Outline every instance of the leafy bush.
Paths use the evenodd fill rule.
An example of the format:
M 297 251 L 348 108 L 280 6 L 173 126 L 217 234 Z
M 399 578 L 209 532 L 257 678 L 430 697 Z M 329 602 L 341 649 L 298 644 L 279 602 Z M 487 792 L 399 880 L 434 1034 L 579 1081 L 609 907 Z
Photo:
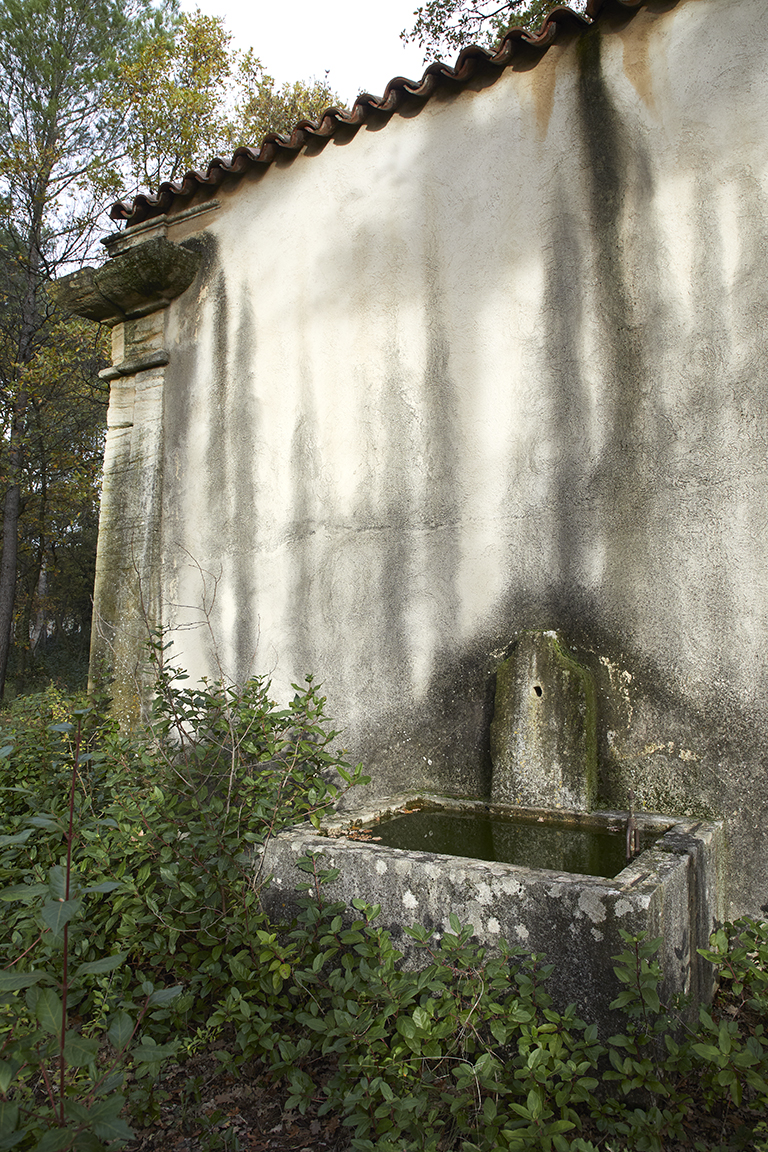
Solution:
M 130 1060 L 140 1084 L 133 1103 L 150 1116 L 155 1105 L 151 1086 L 161 1067 L 182 1045 L 178 1034 L 201 1020 L 242 981 L 263 980 L 257 938 L 265 923 L 254 878 L 257 846 L 290 821 L 317 820 L 343 789 L 365 778 L 328 749 L 335 736 L 323 714 L 324 701 L 309 679 L 283 710 L 270 701 L 268 682 L 256 679 L 240 690 L 215 683 L 183 688 L 183 675 L 162 664 L 163 645 L 157 645 L 157 692 L 147 732 L 125 739 L 105 717 L 85 708 L 70 711 L 55 689 L 15 707 L 6 720 L 0 756 L 4 809 L 0 851 L 0 897 L 7 907 L 0 931 L 0 1148 L 97 1149 L 128 1140 L 131 1131 L 120 1117 L 125 1066 Z
M 98 708 L 66 700 L 56 689 L 15 703 L 0 731 L 0 899 L 6 912 L 0 924 L 0 1149 L 101 1152 L 131 1139 L 126 1114 L 151 1122 L 163 1099 L 161 1071 L 209 1045 L 225 1073 L 252 1066 L 284 1088 L 288 1108 L 340 1116 L 355 1152 L 550 1150 L 557 1152 L 685 1147 L 714 1150 L 690 1134 L 695 1111 L 717 1118 L 721 1149 L 766 1145 L 758 1126 L 768 1104 L 768 1054 L 763 1033 L 768 1000 L 768 926 L 747 919 L 717 930 L 705 955 L 718 968 L 725 993 L 718 1011 L 702 1009 L 695 1032 L 659 1000 L 658 942 L 626 936 L 615 970 L 623 989 L 612 1007 L 625 1013 L 625 1030 L 602 1043 L 571 1009 L 556 1012 L 546 989 L 552 966 L 517 949 L 488 955 L 454 917 L 440 940 L 417 928 L 409 933 L 425 956 L 420 971 L 405 969 L 387 931 L 376 926 L 377 908 L 328 903 L 324 886 L 334 875 L 317 855 L 304 860 L 305 894 L 293 924 L 271 924 L 260 906 L 258 875 L 259 845 L 290 821 L 317 821 L 343 790 L 367 779 L 335 754 L 322 698 L 310 679 L 282 709 L 269 698 L 269 683 L 189 685 L 156 644 L 156 699 L 145 731 L 125 738 Z

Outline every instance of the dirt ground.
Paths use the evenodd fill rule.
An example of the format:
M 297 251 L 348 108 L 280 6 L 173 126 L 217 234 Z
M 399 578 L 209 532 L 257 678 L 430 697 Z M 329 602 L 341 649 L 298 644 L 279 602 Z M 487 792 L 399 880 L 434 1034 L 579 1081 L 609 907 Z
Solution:
M 133 1123 L 137 1138 L 126 1147 L 128 1152 L 279 1152 L 347 1152 L 351 1132 L 342 1126 L 337 1117 L 317 1117 L 316 1110 L 322 1099 L 304 1116 L 284 1109 L 284 1094 L 253 1072 L 235 1079 L 220 1073 L 218 1063 L 207 1054 L 193 1058 L 183 1066 L 172 1066 L 160 1087 L 159 1116 L 144 1129 Z M 193 1104 L 187 1102 L 187 1086 L 194 1078 L 200 1078 L 199 1101 Z

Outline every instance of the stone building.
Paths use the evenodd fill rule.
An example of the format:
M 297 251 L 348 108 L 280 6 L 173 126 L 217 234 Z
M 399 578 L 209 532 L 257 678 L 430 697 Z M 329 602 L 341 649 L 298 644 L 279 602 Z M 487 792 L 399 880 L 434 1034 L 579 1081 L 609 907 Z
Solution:
M 757 911 L 768 902 L 768 277 L 768 24 L 763 0 L 592 0 L 589 20 L 559 9 L 536 37 L 513 30 L 495 55 L 468 48 L 453 66 L 433 64 L 419 82 L 395 80 L 385 93 L 253 148 L 112 210 L 126 227 L 106 241 L 110 259 L 101 270 L 80 272 L 64 286 L 72 308 L 114 325 L 114 359 L 97 576 L 93 671 L 113 675 L 117 705 L 126 717 L 138 706 L 140 650 L 149 624 L 170 630 L 177 660 L 195 676 L 270 674 L 278 696 L 309 672 L 320 681 L 351 757 L 366 761 L 375 794 L 409 788 L 483 797 L 491 788 L 490 732 L 497 667 L 530 630 L 556 631 L 596 684 L 598 805 L 626 808 L 630 790 L 645 809 L 726 818 L 730 912 Z

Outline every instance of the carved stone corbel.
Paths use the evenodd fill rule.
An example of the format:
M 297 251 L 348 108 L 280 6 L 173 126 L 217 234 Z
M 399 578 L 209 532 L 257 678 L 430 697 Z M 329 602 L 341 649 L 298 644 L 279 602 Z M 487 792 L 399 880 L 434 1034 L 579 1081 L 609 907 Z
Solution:
M 200 255 L 183 248 L 162 236 L 153 236 L 114 255 L 100 268 L 86 267 L 57 281 L 53 291 L 56 301 L 66 311 L 113 326 L 121 321 L 138 318 L 163 308 L 188 288 L 196 276 L 201 260 Z

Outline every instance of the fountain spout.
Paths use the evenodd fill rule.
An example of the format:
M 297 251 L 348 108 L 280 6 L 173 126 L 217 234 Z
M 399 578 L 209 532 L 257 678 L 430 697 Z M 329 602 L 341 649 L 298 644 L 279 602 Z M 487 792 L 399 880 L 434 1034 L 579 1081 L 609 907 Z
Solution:
M 596 693 L 592 674 L 572 657 L 558 633 L 550 631 L 524 632 L 510 657 L 498 667 L 494 714 L 491 726 L 492 802 L 506 805 L 571 809 L 588 812 L 595 808 L 597 785 Z

